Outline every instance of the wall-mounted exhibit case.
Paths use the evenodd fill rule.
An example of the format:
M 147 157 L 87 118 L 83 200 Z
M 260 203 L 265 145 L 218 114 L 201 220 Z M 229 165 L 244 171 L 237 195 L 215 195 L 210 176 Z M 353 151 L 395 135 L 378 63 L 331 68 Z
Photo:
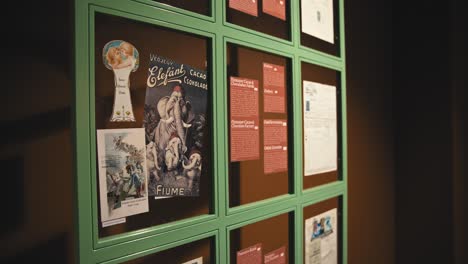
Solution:
M 346 155 L 346 98 L 343 14 L 343 0 L 243 0 L 209 1 L 147 0 L 77 1 L 75 5 L 75 137 L 76 154 L 78 263 L 346 263 L 347 184 Z

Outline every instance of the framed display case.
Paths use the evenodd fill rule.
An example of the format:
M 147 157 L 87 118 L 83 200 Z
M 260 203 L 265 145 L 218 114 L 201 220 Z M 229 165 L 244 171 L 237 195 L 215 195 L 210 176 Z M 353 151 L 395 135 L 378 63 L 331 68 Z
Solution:
M 306 263 L 304 233 L 311 226 L 306 220 L 328 211 L 319 211 L 331 204 L 336 209 L 339 234 L 336 238 L 338 263 L 346 263 L 347 160 L 346 155 L 346 97 L 343 14 L 343 0 L 335 0 L 326 11 L 333 14 L 333 31 L 324 33 L 333 36 L 333 46 L 310 43 L 303 40 L 303 23 L 313 23 L 303 19 L 302 1 L 276 0 L 177 1 L 130 0 L 75 0 L 74 130 L 75 134 L 77 253 L 78 263 L 243 263 L 250 260 L 256 263 Z M 315 6 L 329 1 L 306 1 L 307 10 L 321 9 Z M 312 24 L 304 30 L 313 35 Z

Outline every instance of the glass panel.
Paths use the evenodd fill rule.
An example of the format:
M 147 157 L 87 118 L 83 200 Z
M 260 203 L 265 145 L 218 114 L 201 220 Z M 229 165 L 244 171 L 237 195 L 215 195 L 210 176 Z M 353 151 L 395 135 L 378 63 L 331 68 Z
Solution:
M 205 264 L 216 263 L 215 258 L 215 238 L 207 238 L 201 240 L 182 245 L 174 248 L 169 249 L 137 259 L 128 261 L 123 263 L 130 264 L 152 264 L 156 263 L 173 264 Z
M 228 102 L 229 116 L 229 155 L 230 159 L 229 176 L 229 203 L 231 207 L 245 204 L 289 193 L 292 176 L 292 146 L 292 137 L 291 96 L 290 59 L 233 44 L 227 44 L 227 64 L 229 98 Z
M 230 232 L 230 263 L 239 263 L 239 261 L 248 259 L 252 261 L 247 263 L 294 263 L 294 215 L 292 212 L 280 215 L 235 229 Z M 279 262 L 282 258 L 285 262 Z
M 339 6 L 339 0 L 301 0 L 301 7 L 300 5 L 301 13 L 300 29 L 301 39 L 301 45 L 327 53 L 336 56 L 340 56 L 340 47 Z M 333 14 L 333 25 L 329 24 L 327 27 L 326 19 Z M 307 10 L 303 10 L 303 6 L 307 8 Z M 332 8 L 332 10 L 327 11 L 328 8 Z M 330 31 L 333 27 L 333 33 Z M 307 17 L 302 15 L 307 14 Z
M 157 2 L 184 9 L 190 11 L 204 15 L 208 16 L 212 15 L 211 14 L 210 0 L 193 0 L 189 1 L 183 0 L 155 0 L 155 2 Z
M 303 137 L 303 162 L 304 166 L 303 187 L 305 189 L 311 188 L 319 185 L 336 181 L 341 178 L 342 166 L 341 162 L 342 152 L 341 133 L 342 129 L 341 122 L 341 99 L 340 72 L 304 62 L 301 65 L 301 76 L 303 91 L 303 134 L 307 139 L 306 143 Z M 308 92 L 304 93 L 304 82 L 318 84 L 318 86 L 327 86 L 326 89 L 333 89 L 336 97 L 336 103 L 335 108 L 336 116 L 319 117 L 321 119 L 318 124 L 316 120 L 306 119 L 306 111 L 311 109 L 314 102 L 307 102 Z M 320 115 L 330 114 L 331 108 L 323 110 L 325 106 L 329 107 L 331 102 L 320 101 L 318 106 L 322 108 L 322 113 L 317 113 Z M 327 97 L 316 97 L 325 99 Z M 322 148 L 317 150 L 317 147 Z
M 103 237 L 205 214 L 212 213 L 212 196 L 213 179 L 211 166 L 211 99 L 209 70 L 210 42 L 206 38 L 113 16 L 96 13 L 95 21 L 95 123 L 98 130 L 97 139 L 98 150 L 96 163 L 99 186 L 96 191 L 103 194 L 100 211 L 99 237 Z M 127 216 L 125 223 L 102 228 L 101 221 Z M 128 129 L 135 129 L 125 134 L 110 129 Z M 146 183 L 143 177 L 146 168 L 148 172 Z M 146 160 L 146 167 L 138 163 Z M 113 62 L 113 51 L 117 54 Z M 130 58 L 131 64 L 124 65 Z M 163 196 L 175 196 L 171 198 L 163 198 Z M 135 198 L 132 202 L 126 198 Z M 128 53 L 128 46 L 133 52 Z M 133 68 L 127 71 L 128 65 Z
M 305 264 L 314 263 L 342 263 L 342 203 L 341 198 L 336 197 L 303 208 L 303 223 L 304 227 L 302 236 L 304 239 L 303 255 Z
M 291 40 L 290 27 L 290 0 L 230 0 L 226 0 L 226 12 L 227 22 L 270 35 L 287 40 Z

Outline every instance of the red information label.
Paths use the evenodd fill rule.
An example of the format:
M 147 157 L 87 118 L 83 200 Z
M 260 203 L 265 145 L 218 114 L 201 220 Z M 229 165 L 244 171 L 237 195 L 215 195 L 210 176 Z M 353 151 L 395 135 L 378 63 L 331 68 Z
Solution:
M 237 264 L 262 264 L 262 247 L 261 243 L 260 243 L 253 246 L 249 247 L 237 252 Z
M 265 119 L 264 122 L 264 174 L 273 173 L 287 171 L 288 161 L 287 152 L 287 121 L 283 119 Z
M 276 65 L 267 63 L 263 63 L 263 75 L 264 103 L 264 112 L 285 113 L 285 71 L 284 66 Z
M 263 6 L 262 11 L 265 13 L 273 16 L 283 20 L 286 20 L 286 7 L 285 9 L 286 4 L 286 0 L 263 0 Z
M 257 0 L 229 0 L 229 7 L 256 17 L 258 16 L 258 7 Z
M 258 80 L 254 80 L 245 78 L 231 77 L 230 80 L 230 108 L 231 118 L 230 122 L 231 142 L 231 161 L 239 161 L 259 159 L 260 146 L 259 143 L 259 127 Z
M 264 259 L 264 264 L 286 264 L 286 254 L 285 250 L 286 250 L 285 246 L 282 247 L 269 253 L 265 254 Z

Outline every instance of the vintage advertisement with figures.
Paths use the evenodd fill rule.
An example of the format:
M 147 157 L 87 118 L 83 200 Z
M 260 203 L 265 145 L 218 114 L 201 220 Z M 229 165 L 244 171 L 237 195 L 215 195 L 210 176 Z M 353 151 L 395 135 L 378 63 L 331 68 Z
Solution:
M 147 179 L 147 175 L 145 153 L 144 128 L 134 128 L 132 129 L 111 129 L 97 130 L 98 154 L 99 178 L 100 191 L 101 221 L 104 222 L 128 216 L 146 212 L 148 211 Z
M 199 196 L 200 188 L 200 183 L 207 170 L 202 165 L 209 154 L 205 140 L 207 132 L 207 114 L 208 92 L 207 75 L 205 71 L 194 68 L 154 54 L 150 54 L 150 62 L 148 72 L 144 122 L 147 152 L 146 154 L 149 177 L 149 194 L 158 197 L 185 196 Z
M 305 264 L 338 264 L 338 248 L 337 240 L 338 242 L 337 230 L 337 209 L 335 208 L 314 217 L 310 218 L 305 221 Z

